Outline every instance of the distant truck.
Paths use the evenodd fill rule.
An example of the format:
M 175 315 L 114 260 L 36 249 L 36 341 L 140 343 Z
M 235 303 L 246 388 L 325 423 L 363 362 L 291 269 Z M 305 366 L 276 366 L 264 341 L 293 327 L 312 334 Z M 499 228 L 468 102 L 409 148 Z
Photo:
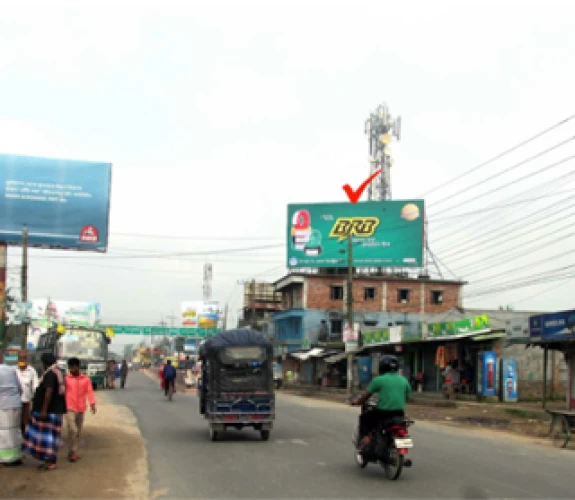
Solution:
M 39 337 L 37 347 L 32 356 L 31 363 L 41 376 L 44 371 L 41 360 L 42 353 L 51 353 L 55 355 L 59 367 L 63 372 L 67 372 L 67 360 L 76 356 L 80 361 L 80 368 L 83 373 L 90 377 L 94 389 L 104 388 L 106 379 L 106 370 L 108 359 L 108 347 L 110 340 L 103 329 L 75 326 L 65 327 L 63 332 L 59 333 L 57 328 L 53 327 Z

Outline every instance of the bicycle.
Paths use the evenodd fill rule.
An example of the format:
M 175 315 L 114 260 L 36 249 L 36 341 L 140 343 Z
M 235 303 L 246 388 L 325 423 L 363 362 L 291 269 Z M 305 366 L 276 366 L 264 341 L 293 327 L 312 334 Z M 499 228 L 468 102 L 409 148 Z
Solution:
M 173 393 L 175 392 L 174 381 L 170 381 L 166 382 L 170 385 L 168 385 L 168 391 L 167 398 L 169 401 L 173 401 Z

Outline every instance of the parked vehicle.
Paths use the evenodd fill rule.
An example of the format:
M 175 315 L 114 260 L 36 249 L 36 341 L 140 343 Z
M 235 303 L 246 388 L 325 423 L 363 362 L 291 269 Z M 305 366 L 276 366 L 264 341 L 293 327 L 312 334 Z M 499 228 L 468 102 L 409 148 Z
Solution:
M 75 326 L 65 327 L 63 332 L 59 333 L 56 327 L 52 327 L 45 333 L 40 335 L 37 346 L 31 357 L 31 363 L 41 376 L 44 370 L 41 360 L 42 354 L 49 352 L 56 356 L 58 366 L 65 373 L 67 369 L 67 362 L 70 357 L 77 357 L 81 362 L 80 370 L 91 378 L 94 389 L 104 388 L 106 377 L 106 366 L 108 359 L 108 347 L 110 340 L 103 329 Z
M 378 426 L 370 433 L 368 441 L 358 450 L 359 429 L 359 422 L 353 436 L 354 454 L 356 462 L 361 468 L 365 468 L 369 463 L 378 463 L 384 468 L 386 477 L 391 480 L 398 480 L 404 467 L 411 467 L 411 460 L 406 458 L 409 449 L 413 448 L 413 442 L 408 432 L 408 427 L 415 422 L 405 417 L 395 417 L 387 421 L 379 422 Z M 362 414 L 377 409 L 377 404 L 371 400 L 362 405 Z
M 246 329 L 225 331 L 207 340 L 201 345 L 199 354 L 202 368 L 201 384 L 198 391 L 200 399 L 200 412 L 209 422 L 211 441 L 216 441 L 221 433 L 231 427 L 240 430 L 246 427 L 251 427 L 260 432 L 261 438 L 268 441 L 275 416 L 275 400 L 273 376 L 273 345 L 257 331 Z

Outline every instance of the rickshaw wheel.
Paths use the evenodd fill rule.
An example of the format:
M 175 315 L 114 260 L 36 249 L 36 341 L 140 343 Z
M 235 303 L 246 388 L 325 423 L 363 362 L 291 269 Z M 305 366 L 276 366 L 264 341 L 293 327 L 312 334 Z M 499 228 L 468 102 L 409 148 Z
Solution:
M 268 441 L 270 437 L 270 431 L 268 430 L 262 430 L 260 431 L 261 439 L 264 441 Z

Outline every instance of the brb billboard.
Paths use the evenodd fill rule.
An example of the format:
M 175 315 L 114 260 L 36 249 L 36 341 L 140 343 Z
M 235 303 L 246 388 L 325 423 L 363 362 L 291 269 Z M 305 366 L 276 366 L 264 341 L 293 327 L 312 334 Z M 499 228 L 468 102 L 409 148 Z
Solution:
M 106 252 L 108 243 L 109 210 L 111 182 L 111 164 L 10 155 L 0 155 L 0 241 L 5 241 L 9 244 L 22 244 L 22 229 L 25 224 L 28 230 L 28 245 L 35 247 L 62 249 L 85 250 Z
M 288 204 L 287 253 L 287 268 L 335 268 L 348 266 L 347 248 L 347 239 L 350 234 L 353 241 L 353 267 L 423 267 L 424 200 L 394 201 L 375 202 L 310 204 Z

